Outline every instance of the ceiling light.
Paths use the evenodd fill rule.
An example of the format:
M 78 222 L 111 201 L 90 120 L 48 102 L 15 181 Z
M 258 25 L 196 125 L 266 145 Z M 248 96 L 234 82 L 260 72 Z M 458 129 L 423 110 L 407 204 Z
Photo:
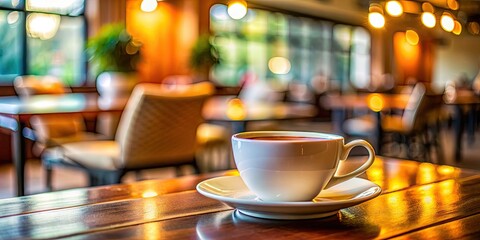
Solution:
M 246 2 L 241 0 L 236 0 L 238 1 L 232 1 L 228 4 L 228 8 L 227 11 L 230 17 L 237 20 L 242 19 L 247 13 L 247 6 Z
M 445 31 L 450 32 L 454 29 L 454 25 L 455 25 L 454 21 L 451 15 L 446 13 L 444 13 L 441 18 L 441 26 Z
M 403 8 L 402 4 L 398 1 L 388 1 L 386 4 L 386 10 L 389 15 L 396 17 L 401 16 L 403 13 Z
M 447 0 L 447 5 L 450 9 L 454 10 L 458 10 L 459 6 L 459 5 L 458 1 L 454 0 Z
M 477 22 L 469 22 L 467 26 L 468 28 L 468 30 L 471 34 L 476 35 L 480 34 L 480 24 Z
M 436 19 L 432 12 L 423 12 L 421 16 L 422 23 L 426 26 L 426 27 L 431 28 L 435 27 L 436 23 Z
M 460 35 L 462 31 L 462 26 L 459 21 L 456 21 L 455 19 L 454 23 L 454 27 L 452 31 L 455 35 Z
M 141 4 L 141 10 L 145 12 L 152 12 L 156 9 L 158 4 L 157 1 L 158 0 L 143 0 Z
M 376 12 L 371 12 L 370 14 L 369 12 L 368 18 L 369 22 L 373 27 L 378 28 L 382 28 L 385 24 L 385 20 L 384 16 L 380 13 Z

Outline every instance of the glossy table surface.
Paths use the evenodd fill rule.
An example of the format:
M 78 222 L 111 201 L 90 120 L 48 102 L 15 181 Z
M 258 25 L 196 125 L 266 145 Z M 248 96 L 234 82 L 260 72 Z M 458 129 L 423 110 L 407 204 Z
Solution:
M 244 216 L 225 204 L 202 196 L 194 188 L 200 181 L 213 177 L 239 174 L 235 170 L 164 180 L 150 180 L 127 184 L 69 190 L 0 200 L 0 239 L 60 238 L 69 237 L 77 239 L 251 239 L 277 238 L 282 239 L 330 239 L 334 238 L 351 239 L 394 238 L 407 239 L 441 239 L 474 238 L 480 236 L 480 175 L 477 171 L 404 160 L 377 157 L 375 163 L 362 177 L 368 179 L 382 187 L 383 192 L 380 196 L 358 205 L 341 210 L 334 216 L 320 219 L 287 221 L 283 220 L 268 220 Z M 340 173 L 361 164 L 363 157 L 354 157 L 343 164 Z

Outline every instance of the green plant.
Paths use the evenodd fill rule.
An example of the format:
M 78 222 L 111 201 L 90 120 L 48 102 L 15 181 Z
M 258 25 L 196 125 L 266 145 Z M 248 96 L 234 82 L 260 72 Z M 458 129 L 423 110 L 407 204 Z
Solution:
M 129 72 L 135 71 L 137 64 L 140 59 L 140 53 L 141 43 L 136 40 L 125 30 L 125 26 L 122 24 L 111 24 L 103 26 L 100 30 L 99 34 L 89 39 L 87 43 L 86 49 L 89 56 L 89 60 L 92 64 L 92 70 L 95 75 L 96 76 L 102 72 L 108 71 Z
M 210 67 L 216 64 L 220 61 L 218 49 L 212 44 L 210 40 L 210 36 L 206 35 L 201 35 L 197 40 L 192 48 L 191 52 L 190 61 L 190 66 L 195 70 L 200 71 L 204 71 Z

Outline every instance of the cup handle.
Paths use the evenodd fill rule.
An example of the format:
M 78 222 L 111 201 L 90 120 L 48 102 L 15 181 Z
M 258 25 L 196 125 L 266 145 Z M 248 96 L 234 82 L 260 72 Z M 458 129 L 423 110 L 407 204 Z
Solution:
M 340 158 L 341 162 L 342 161 L 346 160 L 352 148 L 357 146 L 361 146 L 367 149 L 369 156 L 366 162 L 362 164 L 359 168 L 347 174 L 339 176 L 333 176 L 331 180 L 327 184 L 324 189 L 327 189 L 342 182 L 346 181 L 359 175 L 366 171 L 373 163 L 375 158 L 375 152 L 373 147 L 366 141 L 361 139 L 359 140 L 354 140 L 350 142 L 343 146 L 343 149 Z

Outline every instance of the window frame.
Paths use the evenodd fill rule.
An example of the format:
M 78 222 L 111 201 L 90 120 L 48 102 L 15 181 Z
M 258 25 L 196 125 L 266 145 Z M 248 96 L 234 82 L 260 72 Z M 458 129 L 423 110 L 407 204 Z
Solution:
M 372 35 L 369 29 L 361 25 L 337 21 L 330 19 L 321 18 L 304 14 L 259 6 L 252 7 L 249 7 L 249 10 L 258 11 L 256 10 L 266 11 L 271 14 L 281 13 L 288 18 L 295 18 L 299 20 L 303 18 L 313 22 L 316 27 L 320 27 L 329 32 L 327 36 L 322 33 L 319 38 L 330 41 L 324 46 L 320 47 L 314 52 L 323 54 L 317 58 L 321 58 L 328 57 L 329 59 L 326 68 L 329 70 L 325 73 L 330 80 L 330 83 L 340 85 L 337 86 L 339 91 L 350 91 L 354 86 L 352 76 L 352 69 L 354 56 L 353 45 L 353 39 L 350 39 L 350 43 L 346 51 L 340 51 L 335 47 L 334 30 L 337 25 L 346 25 L 350 29 L 351 37 L 352 38 L 354 29 L 358 28 L 362 28 L 369 34 L 370 48 L 368 54 L 369 63 L 367 64 L 370 66 L 369 73 L 371 76 L 372 56 L 372 50 L 371 46 L 372 40 Z M 339 81 L 336 81 L 335 77 L 336 65 L 335 63 L 336 53 L 343 52 L 348 60 L 345 66 L 347 71 L 341 75 L 347 78 Z M 212 37 L 226 32 L 216 32 L 212 27 L 212 9 L 217 5 L 225 5 L 220 3 L 219 3 L 211 6 L 209 10 L 210 28 L 210 33 Z M 238 27 L 233 27 L 233 31 L 228 31 L 228 33 L 237 35 L 242 34 L 240 30 L 239 32 Z M 317 71 L 318 66 L 307 66 L 312 71 Z M 301 44 L 297 46 L 299 50 L 309 49 L 301 46 Z M 311 42 L 314 35 L 312 33 L 309 37 Z M 290 32 L 286 32 L 288 40 L 290 37 Z M 298 68 L 296 71 L 301 72 L 304 70 Z M 310 75 L 308 74 L 300 73 L 300 75 Z M 290 24 L 289 19 L 286 24 Z M 266 43 L 272 43 L 267 40 Z M 324 67 L 321 67 L 323 73 Z M 269 74 L 267 69 L 267 78 Z M 309 60 L 311 61 L 312 53 Z
M 81 33 L 83 40 L 83 44 L 82 48 L 85 49 L 88 38 L 88 24 L 87 19 L 85 15 L 85 11 L 87 8 L 87 2 L 89 1 L 84 0 L 83 5 L 83 10 L 79 15 L 62 14 L 57 12 L 53 12 L 32 10 L 27 10 L 27 5 L 26 0 L 20 0 L 19 4 L 15 7 L 8 7 L 0 5 L 0 11 L 17 11 L 23 13 L 21 17 L 22 21 L 21 28 L 17 31 L 20 31 L 21 51 L 19 71 L 18 75 L 14 75 L 10 80 L 8 76 L 4 78 L 8 81 L 1 81 L 0 86 L 8 86 L 13 85 L 13 81 L 16 76 L 26 75 L 30 74 L 28 71 L 29 60 L 28 56 L 29 56 L 28 37 L 26 28 L 28 15 L 34 13 L 39 13 L 52 14 L 60 16 L 61 18 L 66 17 L 76 18 L 80 18 L 83 30 Z M 87 79 L 88 77 L 88 64 L 87 57 L 85 51 L 82 51 L 80 57 L 81 65 L 83 65 L 82 69 L 80 72 L 80 79 L 74 79 L 76 80 L 74 84 L 70 84 L 67 82 L 63 83 L 72 88 L 79 87 L 83 87 L 88 86 L 89 82 Z

